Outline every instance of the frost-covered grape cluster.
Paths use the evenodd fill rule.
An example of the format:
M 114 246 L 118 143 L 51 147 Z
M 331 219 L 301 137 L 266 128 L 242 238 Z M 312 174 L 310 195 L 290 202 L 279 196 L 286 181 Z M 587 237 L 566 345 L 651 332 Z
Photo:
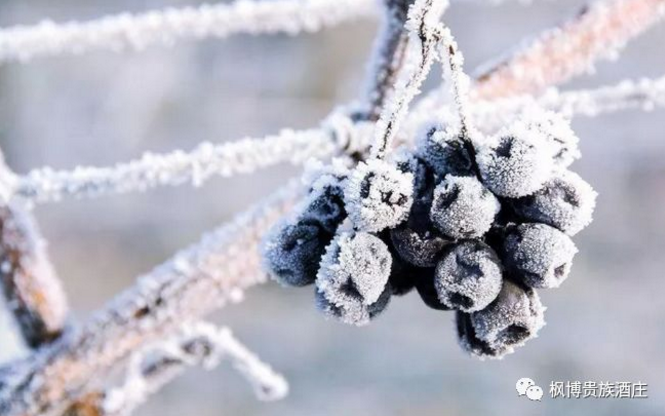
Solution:
M 281 283 L 291 286 L 315 285 L 316 306 L 327 315 L 349 324 L 365 325 L 385 309 L 393 295 L 403 295 L 415 288 L 426 305 L 434 309 L 455 311 L 460 345 L 472 355 L 482 358 L 500 358 L 535 336 L 544 324 L 544 308 L 535 289 L 558 287 L 568 276 L 576 249 L 571 237 L 590 223 L 596 196 L 591 186 L 566 168 L 579 157 L 578 140 L 565 119 L 554 113 L 533 112 L 521 117 L 492 137 L 481 137 L 478 133 L 468 134 L 451 123 L 433 125 L 423 130 L 414 151 L 402 149 L 386 160 L 372 159 L 351 168 L 338 161 L 308 176 L 309 194 L 293 218 L 280 224 L 265 243 L 265 259 L 269 271 Z

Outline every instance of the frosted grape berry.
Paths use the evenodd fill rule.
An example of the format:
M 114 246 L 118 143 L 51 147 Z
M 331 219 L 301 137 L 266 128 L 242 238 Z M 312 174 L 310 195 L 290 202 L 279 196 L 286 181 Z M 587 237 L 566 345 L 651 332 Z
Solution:
M 337 320 L 343 323 L 359 326 L 367 325 L 373 319 L 384 311 L 387 307 L 391 298 L 391 289 L 388 284 L 374 304 L 366 305 L 359 301 L 350 301 L 339 305 L 329 301 L 326 297 L 324 293 L 318 290 L 315 291 L 315 301 L 317 309 L 329 317 Z
M 483 182 L 491 191 L 500 196 L 514 198 L 525 196 L 536 192 L 551 175 L 555 163 L 547 150 L 549 146 L 545 135 L 537 130 L 524 128 L 520 123 L 499 133 L 494 143 L 481 146 L 477 154 L 477 162 Z
M 550 225 L 571 236 L 576 234 L 587 226 L 591 221 L 597 195 L 590 185 L 576 174 L 569 171 L 558 171 L 556 175 L 546 182 L 542 189 L 531 195 L 516 200 L 513 204 L 514 211 L 523 219 L 530 222 L 538 222 Z
M 513 352 L 514 348 L 522 345 L 528 340 L 536 336 L 538 332 L 544 325 L 544 309 L 537 294 L 533 289 L 505 280 L 498 296 L 489 306 L 482 310 L 470 314 L 470 321 L 475 333 L 475 337 L 487 345 L 492 349 L 503 354 Z
M 393 256 L 393 261 L 389 281 L 391 288 L 391 292 L 393 295 L 402 296 L 410 292 L 415 286 L 415 277 L 418 273 L 418 269 L 402 260 L 397 256 Z
M 444 248 L 450 244 L 450 240 L 445 238 L 434 228 L 427 217 L 419 216 L 411 216 L 407 222 L 390 231 L 391 240 L 395 249 L 402 259 L 418 267 L 434 267 L 437 263 L 440 256 Z
M 543 224 L 528 224 L 520 225 L 510 232 L 505 239 L 503 251 L 505 264 L 508 270 L 530 287 L 539 288 L 554 288 L 560 286 L 568 276 L 574 255 L 578 252 L 570 237 L 550 226 Z
M 317 222 L 329 233 L 334 233 L 338 225 L 343 221 L 346 216 L 346 212 L 344 207 L 343 194 L 341 187 L 333 185 L 329 185 L 320 190 L 310 195 L 307 207 L 302 211 L 301 218 L 304 220 L 309 220 Z
M 359 231 L 376 232 L 396 226 L 407 218 L 413 202 L 413 175 L 409 172 L 402 172 L 393 165 L 381 160 L 372 160 L 366 163 L 360 162 L 349 178 L 345 191 L 344 197 L 348 216 Z
M 565 168 L 571 165 L 575 160 L 580 158 L 581 154 L 579 148 L 579 139 L 570 126 L 570 123 L 560 114 L 536 108 L 529 108 L 521 114 L 520 122 L 528 129 L 535 129 L 546 135 L 550 149 L 550 154 L 557 166 Z
M 314 283 L 319 266 L 319 262 L 332 236 L 316 222 L 308 221 L 300 221 L 293 224 L 286 224 L 276 229 L 276 235 L 268 239 L 264 247 L 264 255 L 266 267 L 277 280 L 284 285 L 291 286 L 304 286 Z
M 472 153 L 473 147 L 466 143 L 459 135 L 459 131 L 446 128 L 442 126 L 434 126 L 429 128 L 418 152 L 420 156 L 435 173 L 441 178 L 449 174 L 457 176 L 474 176 L 474 157 Z
M 509 352 L 509 348 L 505 346 L 491 346 L 486 342 L 480 339 L 476 336 L 475 329 L 471 321 L 471 315 L 460 311 L 457 311 L 455 316 L 458 342 L 462 349 L 471 355 L 481 359 L 489 358 L 493 359 L 497 358 L 501 358 Z
M 376 236 L 363 232 L 343 232 L 337 236 L 327 248 L 320 265 L 316 280 L 316 287 L 332 303 L 342 308 L 347 304 L 360 303 L 367 306 L 377 301 L 384 290 L 389 279 L 392 261 L 387 245 Z
M 435 286 L 439 299 L 450 308 L 466 312 L 471 312 L 483 309 L 495 299 L 501 290 L 502 282 L 502 272 L 499 259 L 495 252 L 487 245 L 480 241 L 466 241 L 456 245 L 445 255 L 436 267 L 435 276 Z
M 497 198 L 474 177 L 461 177 L 449 175 L 435 188 L 430 214 L 430 218 L 435 227 L 446 236 L 455 239 L 466 239 L 482 237 L 491 227 L 501 206 Z

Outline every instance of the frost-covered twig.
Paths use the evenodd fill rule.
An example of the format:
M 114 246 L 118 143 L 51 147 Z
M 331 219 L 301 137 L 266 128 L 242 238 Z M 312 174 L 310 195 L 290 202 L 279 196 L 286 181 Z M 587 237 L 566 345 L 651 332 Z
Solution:
M 350 146 L 356 146 L 351 142 L 362 139 L 356 137 L 357 129 L 353 128 L 353 122 L 346 116 L 335 113 L 324 122 L 322 128 L 298 131 L 284 130 L 276 135 L 260 139 L 246 139 L 222 144 L 203 143 L 191 152 L 176 151 L 165 154 L 146 154 L 137 160 L 108 167 L 78 167 L 72 170 L 55 171 L 50 168 L 39 168 L 9 182 L 7 195 L 29 202 L 40 202 L 57 201 L 65 197 L 87 198 L 110 194 L 116 194 L 145 190 L 160 186 L 172 186 L 188 183 L 198 186 L 213 176 L 229 177 L 241 173 L 250 173 L 258 169 L 275 165 L 282 162 L 301 163 L 310 158 L 327 158 Z
M 260 400 L 277 400 L 282 398 L 288 393 L 288 384 L 282 376 L 274 372 L 271 367 L 263 362 L 237 339 L 228 328 L 218 328 L 208 323 L 198 322 L 193 324 L 185 324 L 179 332 L 165 340 L 144 348 L 133 354 L 130 360 L 125 379 L 121 386 L 111 389 L 102 395 L 97 396 L 97 408 L 101 416 L 124 416 L 130 414 L 149 397 L 186 370 L 189 366 L 202 366 L 207 369 L 215 368 L 223 358 L 230 360 L 235 368 L 248 380 Z
M 248 211 L 229 224 L 212 232 L 195 245 L 176 254 L 172 259 L 140 278 L 135 286 L 117 297 L 78 330 L 35 355 L 27 362 L 15 367 L 7 374 L 0 373 L 0 412 L 3 416 L 50 415 L 69 405 L 97 381 L 108 375 L 112 367 L 127 359 L 132 352 L 153 342 L 179 328 L 183 321 L 197 319 L 220 307 L 229 301 L 240 300 L 244 289 L 266 281 L 266 274 L 262 272 L 258 243 L 273 224 L 288 211 L 299 194 L 300 185 L 291 184 Z
M 442 14 L 448 4 L 448 0 L 416 0 L 410 8 L 408 14 L 408 18 L 404 24 L 406 37 L 403 41 L 403 51 L 393 58 L 382 58 L 387 61 L 394 62 L 390 65 L 391 77 L 383 83 L 384 94 L 391 94 L 381 102 L 382 107 L 380 116 L 376 126 L 375 139 L 371 151 L 373 157 L 382 159 L 391 147 L 392 142 L 399 129 L 400 125 L 406 114 L 409 104 L 420 91 L 421 86 L 428 74 L 435 57 L 438 38 L 437 27 Z M 386 0 L 388 5 L 411 3 L 405 0 Z
M 654 79 L 626 80 L 612 86 L 606 86 L 593 89 L 570 91 L 559 91 L 555 89 L 549 90 L 541 97 L 536 100 L 542 107 L 561 112 L 569 116 L 580 115 L 593 117 L 604 113 L 636 108 L 649 111 L 657 107 L 665 107 L 665 76 Z
M 350 20 L 376 14 L 375 0 L 238 0 L 230 4 L 216 4 L 148 12 L 136 15 L 121 14 L 87 22 L 72 22 L 61 24 L 45 21 L 33 26 L 17 26 L 0 30 L 0 61 L 28 61 L 36 58 L 61 55 L 75 55 L 98 50 L 115 51 L 140 50 L 153 45 L 170 45 L 181 39 L 224 38 L 237 33 L 262 34 L 312 32 Z
M 481 71 L 477 79 L 481 82 L 475 92 L 477 99 L 486 99 L 541 92 L 546 88 L 566 81 L 576 75 L 593 70 L 594 63 L 600 59 L 612 59 L 617 56 L 617 52 L 631 39 L 639 35 L 662 19 L 665 12 L 665 0 L 609 0 L 595 3 L 583 8 L 576 17 L 559 27 L 545 32 L 529 41 L 515 51 L 509 53 L 507 57 L 496 63 L 489 64 L 486 69 Z
M 0 204 L 0 286 L 8 307 L 15 318 L 24 340 L 28 346 L 35 348 L 58 337 L 64 328 L 68 309 L 65 294 L 53 269 L 45 249 L 45 244 L 38 231 L 31 214 L 21 203 L 12 202 L 7 204 Z M 0 182 L 5 182 L 14 176 L 5 164 L 4 159 L 0 154 Z
M 490 101 L 478 101 L 473 104 L 473 119 L 487 130 L 497 129 L 509 118 L 513 115 L 531 107 L 546 109 L 560 113 L 569 118 L 578 116 L 595 117 L 603 114 L 632 109 L 637 109 L 649 111 L 659 107 L 665 107 L 665 76 L 655 79 L 625 80 L 615 85 L 603 86 L 593 89 L 562 91 L 555 88 L 548 89 L 544 94 L 538 97 L 528 96 L 520 96 Z

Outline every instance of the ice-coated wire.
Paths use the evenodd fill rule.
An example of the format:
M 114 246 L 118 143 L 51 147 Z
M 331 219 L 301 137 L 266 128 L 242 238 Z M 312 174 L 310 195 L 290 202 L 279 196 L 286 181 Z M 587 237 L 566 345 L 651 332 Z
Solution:
M 194 7 L 172 8 L 133 15 L 125 13 L 86 22 L 55 23 L 47 20 L 32 26 L 27 25 L 10 27 L 0 30 L 0 62 L 16 61 L 25 62 L 38 58 L 62 55 L 77 55 L 99 50 L 118 52 L 128 50 L 142 50 L 153 45 L 171 45 L 182 39 L 224 38 L 239 33 L 245 33 L 253 35 L 283 33 L 295 35 L 301 32 L 314 32 L 351 20 L 375 15 L 377 9 L 375 0 L 238 0 L 230 4 L 205 4 Z

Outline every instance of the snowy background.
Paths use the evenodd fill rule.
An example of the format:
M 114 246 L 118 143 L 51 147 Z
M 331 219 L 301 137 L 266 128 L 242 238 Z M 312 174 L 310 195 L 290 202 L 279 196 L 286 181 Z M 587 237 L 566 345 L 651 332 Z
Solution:
M 399 299 L 369 328 L 357 329 L 326 321 L 314 310 L 311 289 L 285 290 L 272 283 L 252 290 L 244 303 L 219 312 L 214 320 L 231 325 L 239 337 L 290 379 L 292 394 L 277 404 L 258 403 L 243 380 L 226 366 L 210 373 L 195 369 L 169 386 L 138 412 L 143 416 L 210 415 L 483 415 L 487 414 L 594 415 L 660 415 L 665 407 L 664 304 L 665 181 L 664 110 L 649 113 L 631 112 L 575 121 L 574 126 L 582 138 L 583 159 L 573 167 L 600 192 L 595 222 L 575 239 L 580 249 L 570 280 L 559 290 L 542 293 L 548 324 L 537 339 L 501 362 L 479 362 L 464 355 L 456 345 L 452 315 L 427 309 L 415 294 Z M 157 47 L 140 54 L 95 53 L 79 58 L 64 57 L 3 66 L 0 72 L 0 143 L 12 167 L 21 172 L 43 165 L 69 169 L 77 164 L 105 165 L 134 158 L 144 152 L 192 148 L 201 140 L 223 141 L 275 132 L 282 127 L 311 127 L 337 103 L 357 97 L 376 26 L 368 20 L 314 35 L 262 37 L 237 36 L 225 41 L 182 42 L 172 49 Z M 281 167 L 230 180 L 214 179 L 201 189 L 183 187 L 101 199 L 40 206 L 36 213 L 78 319 L 82 319 L 139 275 L 264 195 L 298 171 L 292 167 Z M 472 68 L 530 34 L 561 21 L 582 3 L 574 0 L 538 1 L 529 8 L 516 3 L 496 7 L 463 1 L 456 3 L 446 16 Z M 197 1 L 140 0 L 1 0 L 0 25 L 31 24 L 46 16 L 58 21 L 95 18 L 103 14 L 193 4 Z M 630 44 L 619 62 L 600 64 L 597 75 L 575 81 L 574 86 L 602 85 L 630 77 L 662 75 L 665 59 L 662 49 L 665 25 Z M 553 380 L 648 382 L 649 399 L 547 399 L 548 385 Z M 532 377 L 547 393 L 541 404 L 516 396 L 514 384 L 519 377 Z M 5 354 L 12 347 L 4 334 L 0 334 L 0 350 Z

